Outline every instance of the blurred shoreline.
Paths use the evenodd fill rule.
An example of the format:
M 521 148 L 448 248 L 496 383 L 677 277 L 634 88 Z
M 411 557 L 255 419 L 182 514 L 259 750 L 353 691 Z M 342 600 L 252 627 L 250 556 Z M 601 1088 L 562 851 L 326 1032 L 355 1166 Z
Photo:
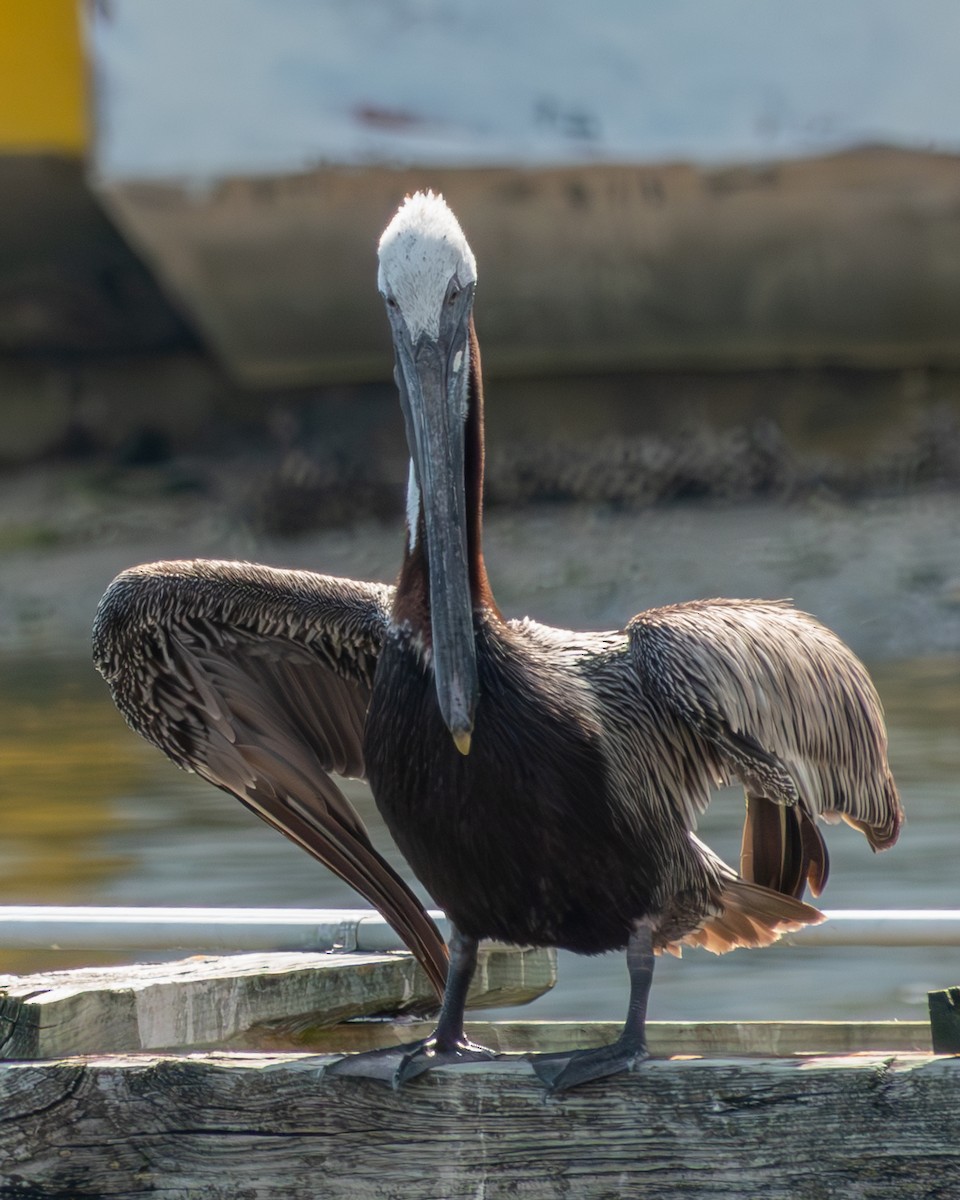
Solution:
M 874 660 L 960 654 L 960 497 L 953 487 L 927 487 L 896 494 L 843 497 L 825 489 L 776 498 L 686 500 L 635 507 L 592 502 L 504 504 L 488 507 L 485 546 L 494 588 L 505 613 L 573 627 L 617 628 L 644 607 L 710 595 L 789 597 L 840 633 L 862 656 Z M 191 487 L 189 465 L 178 463 L 182 486 L 172 486 L 170 468 L 145 468 L 115 477 L 111 488 L 88 468 L 60 464 L 0 475 L 0 653 L 86 657 L 96 603 L 112 577 L 127 565 L 159 559 L 200 557 L 245 559 L 357 578 L 392 580 L 399 567 L 403 547 L 399 492 L 388 513 L 348 520 L 340 509 L 334 527 L 309 530 L 293 538 L 266 531 L 248 502 L 255 472 L 225 463 L 216 483 Z M 318 494 L 316 520 L 323 523 L 323 501 Z

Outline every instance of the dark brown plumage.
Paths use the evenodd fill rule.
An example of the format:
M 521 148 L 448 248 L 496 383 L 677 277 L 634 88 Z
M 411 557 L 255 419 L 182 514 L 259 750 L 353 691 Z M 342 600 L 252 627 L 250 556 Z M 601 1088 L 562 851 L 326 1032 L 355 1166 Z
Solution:
M 848 821 L 878 850 L 895 842 L 903 814 L 890 772 L 880 702 L 863 666 L 833 633 L 783 602 L 704 599 L 642 612 L 617 633 L 575 633 L 503 618 L 493 600 L 482 553 L 483 404 L 479 354 L 472 316 L 475 261 L 455 220 L 439 197 L 417 195 L 400 209 L 381 241 L 380 285 L 393 328 L 399 388 L 412 458 L 406 551 L 397 588 L 231 563 L 159 563 L 121 574 L 104 597 L 95 628 L 95 657 L 129 723 L 175 760 L 232 793 L 353 885 L 390 920 L 439 985 L 445 964 L 437 933 L 416 900 L 376 852 L 329 773 L 368 777 L 381 812 L 411 867 L 453 921 L 452 961 L 437 1033 L 385 1069 L 396 1082 L 434 1062 L 487 1055 L 463 1039 L 463 1005 L 480 938 L 566 947 L 584 954 L 626 947 L 632 996 L 624 1033 L 614 1046 L 535 1065 L 551 1087 L 567 1087 L 628 1066 L 645 1056 L 643 1025 L 654 952 L 692 943 L 716 951 L 766 944 L 821 915 L 800 900 L 807 885 L 817 895 L 827 880 L 828 860 L 816 819 Z M 741 779 L 748 797 L 740 875 L 724 865 L 692 832 L 716 785 Z

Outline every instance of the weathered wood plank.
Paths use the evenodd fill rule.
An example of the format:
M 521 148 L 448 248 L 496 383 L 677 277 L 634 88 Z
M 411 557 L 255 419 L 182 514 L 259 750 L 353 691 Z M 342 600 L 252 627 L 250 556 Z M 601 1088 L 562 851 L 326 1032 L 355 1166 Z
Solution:
M 800 1054 L 844 1054 L 868 1052 L 906 1052 L 931 1053 L 931 1026 L 925 1021 L 872 1021 L 868 1022 L 819 1021 L 730 1021 L 712 1022 L 648 1021 L 646 1028 L 649 1048 L 654 1056 L 693 1055 L 723 1055 L 775 1057 Z M 429 1035 L 433 1023 L 359 1020 L 326 1027 L 304 1025 L 292 1030 L 284 1022 L 252 1028 L 236 1048 L 276 1051 L 291 1050 L 331 1053 L 355 1052 L 395 1045 Z M 470 1038 L 499 1052 L 515 1053 L 563 1051 L 598 1046 L 614 1041 L 621 1031 L 622 1022 L 530 1021 L 467 1022 L 466 1031 Z
M 0 1058 L 54 1058 L 69 1055 L 226 1045 L 245 1036 L 250 1027 L 281 1022 L 291 1038 L 299 1028 L 339 1022 L 348 1017 L 382 1012 L 429 1011 L 436 1007 L 435 997 L 421 969 L 408 953 L 364 954 L 313 954 L 300 952 L 197 957 L 170 963 L 51 972 L 27 976 L 0 976 Z M 527 950 L 490 944 L 483 946 L 468 1003 L 475 1008 L 520 1004 L 551 988 L 556 979 L 555 954 L 545 950 Z
M 633 1074 L 591 1084 L 558 1098 L 546 1098 L 528 1063 L 512 1061 L 439 1069 L 396 1092 L 373 1082 L 324 1076 L 325 1059 L 317 1056 L 196 1055 L 185 1058 L 120 1057 L 0 1066 L 0 1179 L 11 1197 L 202 1197 L 206 1200 L 329 1197 L 335 1200 L 450 1200 L 455 1197 L 600 1198 L 641 1195 L 647 1200 L 814 1200 L 836 1195 L 864 1200 L 901 1200 L 905 1196 L 946 1199 L 960 1195 L 960 1060 L 917 1055 L 775 1060 L 650 1061 Z

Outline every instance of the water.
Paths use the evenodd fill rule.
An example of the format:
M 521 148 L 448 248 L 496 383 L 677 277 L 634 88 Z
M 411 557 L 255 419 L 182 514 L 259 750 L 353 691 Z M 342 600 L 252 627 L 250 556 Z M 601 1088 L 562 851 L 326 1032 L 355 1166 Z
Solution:
M 175 768 L 127 729 L 87 660 L 6 656 L 0 663 L 0 814 L 5 832 L 0 847 L 0 903 L 285 906 L 356 906 L 356 897 L 345 886 L 227 796 Z M 960 776 L 960 658 L 940 658 L 883 663 L 873 671 L 888 714 L 892 760 L 909 821 L 895 850 L 875 857 L 860 836 L 844 826 L 827 830 L 832 860 L 831 881 L 822 902 L 826 907 L 960 907 L 960 874 L 957 870 L 957 780 Z M 680 962 L 665 957 L 658 964 L 650 1014 L 656 1019 L 921 1018 L 927 989 L 960 983 L 960 950 L 819 948 L 782 945 L 761 951 L 739 951 L 718 960 L 702 951 L 687 951 Z M 585 959 L 563 954 L 558 988 L 521 1013 L 542 1018 L 615 1019 L 622 1016 L 626 995 L 621 955 Z M 703 838 L 735 863 L 742 810 L 739 794 L 732 788 L 716 800 L 700 826 Z M 22 972 L 95 960 L 90 954 L 0 952 L 0 971 Z M 402 869 L 365 786 L 346 785 L 380 849 Z

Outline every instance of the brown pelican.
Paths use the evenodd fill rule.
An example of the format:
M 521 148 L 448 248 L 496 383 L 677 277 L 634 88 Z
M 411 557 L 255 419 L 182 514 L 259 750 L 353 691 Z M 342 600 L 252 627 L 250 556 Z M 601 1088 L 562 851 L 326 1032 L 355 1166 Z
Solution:
M 643 1059 L 646 1003 L 655 953 L 692 943 L 717 952 L 764 944 L 821 916 L 801 899 L 806 885 L 819 895 L 829 864 L 816 819 L 846 820 L 880 850 L 895 842 L 903 814 L 889 768 L 880 702 L 862 664 L 834 634 L 787 603 L 752 600 L 699 600 L 641 612 L 617 632 L 579 633 L 503 617 L 494 601 L 482 554 L 483 402 L 479 350 L 472 317 L 477 264 L 457 221 L 440 196 L 419 193 L 405 201 L 380 239 L 378 280 L 393 333 L 397 379 L 410 453 L 406 549 L 395 588 L 231 562 L 165 562 L 134 568 L 116 578 L 101 603 L 95 630 L 95 658 L 128 722 L 175 760 L 233 794 L 343 877 L 391 921 L 438 985 L 446 969 L 441 941 L 416 900 L 375 851 L 329 773 L 368 777 L 379 809 L 410 866 L 451 919 L 450 963 L 435 1035 L 369 1067 L 398 1083 L 434 1063 L 489 1056 L 463 1036 L 464 1004 L 480 938 L 562 947 L 587 954 L 626 948 L 631 993 L 624 1031 L 612 1046 L 534 1062 L 536 1072 L 555 1090 L 631 1067 Z M 739 875 L 693 834 L 714 787 L 735 778 L 744 784 L 748 805 Z

